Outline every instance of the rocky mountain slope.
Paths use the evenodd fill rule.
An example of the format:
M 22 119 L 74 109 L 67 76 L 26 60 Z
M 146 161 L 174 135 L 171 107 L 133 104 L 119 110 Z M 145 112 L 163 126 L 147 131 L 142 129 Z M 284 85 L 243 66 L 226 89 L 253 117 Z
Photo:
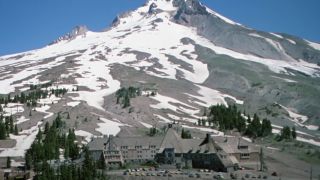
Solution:
M 270 33 L 254 30 L 234 22 L 211 10 L 197 0 L 150 0 L 136 10 L 117 17 L 110 28 L 102 32 L 93 32 L 84 27 L 79 27 L 45 47 L 27 52 L 0 57 L 0 94 L 18 94 L 29 89 L 30 84 L 41 84 L 53 81 L 51 88 L 68 88 L 68 93 L 60 97 L 52 96 L 39 100 L 40 106 L 35 108 L 31 117 L 29 115 L 30 108 L 22 104 L 10 104 L 4 108 L 7 114 L 15 115 L 18 126 L 23 132 L 18 136 L 10 135 L 10 139 L 16 140 L 0 147 L 0 156 L 5 157 L 9 155 L 21 156 L 30 145 L 43 121 L 51 121 L 57 112 L 68 113 L 71 118 L 65 123 L 69 127 L 75 127 L 77 135 L 82 137 L 85 144 L 93 136 L 116 134 L 122 130 L 123 133 L 136 134 L 142 126 L 148 128 L 163 122 L 179 121 L 189 128 L 202 116 L 204 107 L 217 104 L 236 104 L 248 113 L 258 112 L 260 116 L 269 118 L 277 129 L 285 125 L 296 126 L 301 136 L 300 140 L 320 145 L 318 129 L 320 124 L 320 45 L 291 35 Z M 146 95 L 150 89 L 158 91 L 154 97 L 145 95 L 132 99 L 131 108 L 124 109 L 116 103 L 115 92 L 122 87 L 139 86 Z M 217 133 L 217 131 L 207 128 L 203 128 L 199 130 Z

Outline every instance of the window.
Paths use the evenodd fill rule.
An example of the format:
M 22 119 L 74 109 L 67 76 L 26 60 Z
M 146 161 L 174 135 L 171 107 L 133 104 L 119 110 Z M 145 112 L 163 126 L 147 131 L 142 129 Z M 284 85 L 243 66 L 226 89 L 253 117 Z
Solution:
M 248 149 L 248 146 L 244 145 L 240 145 L 239 144 L 238 149 Z
M 135 149 L 141 149 L 143 147 L 141 146 L 135 146 Z
M 240 155 L 240 159 L 250 159 L 250 154 L 248 153 L 241 153 Z

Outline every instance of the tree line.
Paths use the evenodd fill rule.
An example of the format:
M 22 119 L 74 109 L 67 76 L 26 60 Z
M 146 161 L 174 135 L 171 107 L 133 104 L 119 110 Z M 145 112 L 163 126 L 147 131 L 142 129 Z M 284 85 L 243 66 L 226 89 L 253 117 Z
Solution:
M 271 122 L 266 119 L 261 120 L 256 113 L 251 119 L 250 115 L 246 115 L 244 111 L 243 114 L 235 105 L 227 107 L 223 105 L 216 105 L 209 107 L 208 112 L 205 109 L 205 115 L 207 116 L 207 120 L 199 120 L 197 124 L 203 125 L 207 123 L 211 126 L 218 127 L 221 131 L 237 129 L 241 133 L 246 135 L 252 138 L 263 137 L 270 135 L 272 133 L 272 129 Z
M 49 96 L 54 95 L 57 97 L 58 97 L 67 93 L 68 90 L 64 88 L 58 88 L 56 89 L 47 90 L 39 89 L 32 89 L 32 91 L 26 93 L 22 92 L 19 94 L 13 96 L 12 98 L 10 94 L 9 94 L 6 96 L 4 96 L 0 97 L 0 104 L 4 104 L 5 107 L 8 103 L 18 103 L 25 104 L 29 107 L 36 107 L 37 105 L 37 101 L 40 99 L 45 99 Z
M 9 135 L 10 134 L 18 135 L 19 131 L 17 126 L 18 125 L 14 123 L 13 115 L 8 116 L 4 116 L 4 108 L 2 107 L 6 107 L 9 103 L 15 103 L 26 104 L 27 106 L 32 108 L 37 106 L 37 101 L 40 99 L 44 99 L 48 97 L 49 96 L 54 95 L 58 97 L 67 93 L 67 89 L 63 88 L 59 88 L 48 90 L 43 90 L 43 88 L 47 88 L 53 85 L 52 84 L 51 82 L 47 83 L 38 85 L 30 85 L 30 90 L 26 93 L 22 92 L 19 94 L 12 96 L 9 94 L 4 96 L 0 96 L 0 140 L 5 140 Z M 29 115 L 30 117 L 31 115 L 31 109 Z
M 288 140 L 292 140 L 296 139 L 297 136 L 295 127 L 290 128 L 289 126 L 285 126 L 285 128 L 284 126 L 280 133 L 280 135 L 277 135 L 276 138 L 277 141 Z

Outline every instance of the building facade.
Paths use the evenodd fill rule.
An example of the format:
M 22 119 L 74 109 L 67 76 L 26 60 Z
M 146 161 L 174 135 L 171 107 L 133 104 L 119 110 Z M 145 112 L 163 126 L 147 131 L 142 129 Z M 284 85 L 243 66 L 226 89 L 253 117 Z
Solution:
M 253 145 L 239 137 L 212 136 L 209 134 L 203 139 L 182 139 L 178 133 L 178 129 L 173 127 L 171 124 L 163 136 L 147 137 L 117 137 L 111 136 L 95 140 L 88 144 L 90 152 L 99 149 L 103 149 L 106 163 L 110 165 L 122 165 L 128 163 L 142 163 L 150 161 L 155 161 L 160 164 L 174 165 L 179 168 L 187 167 L 192 168 L 211 169 L 217 171 L 233 171 L 244 164 L 257 166 L 259 159 L 259 150 L 254 147 Z

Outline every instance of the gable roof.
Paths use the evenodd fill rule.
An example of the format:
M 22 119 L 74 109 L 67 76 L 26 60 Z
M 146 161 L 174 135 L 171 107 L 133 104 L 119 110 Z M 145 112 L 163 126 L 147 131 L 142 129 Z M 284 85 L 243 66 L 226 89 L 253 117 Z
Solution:
M 175 153 L 181 153 L 185 152 L 182 150 L 184 150 L 182 142 L 183 139 L 181 138 L 173 128 L 168 128 L 168 129 L 161 143 L 159 153 L 162 153 L 164 149 L 169 148 L 173 148 L 175 149 Z

